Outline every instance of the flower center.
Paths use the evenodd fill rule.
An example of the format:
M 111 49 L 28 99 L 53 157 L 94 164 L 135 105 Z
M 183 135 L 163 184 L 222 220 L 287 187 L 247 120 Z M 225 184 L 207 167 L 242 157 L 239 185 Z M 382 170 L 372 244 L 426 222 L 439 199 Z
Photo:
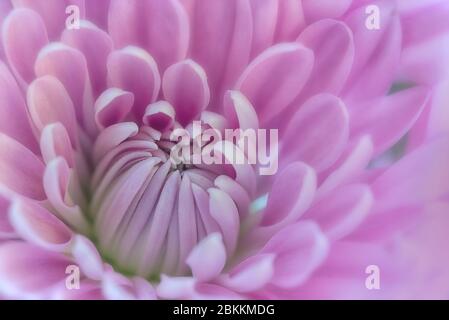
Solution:
M 132 274 L 155 279 L 162 273 L 172 275 L 189 275 L 189 269 L 185 261 L 195 245 L 208 235 L 217 232 L 221 234 L 229 257 L 234 253 L 237 244 L 240 227 L 240 218 L 248 206 L 248 192 L 235 180 L 236 172 L 228 165 L 194 165 L 185 161 L 173 162 L 169 155 L 175 144 L 170 139 L 170 129 L 162 135 L 157 131 L 144 125 L 135 136 L 127 139 L 107 152 L 98 160 L 92 179 L 92 190 L 95 190 L 91 204 L 90 211 L 94 213 L 94 229 L 99 249 L 106 258 L 123 273 Z

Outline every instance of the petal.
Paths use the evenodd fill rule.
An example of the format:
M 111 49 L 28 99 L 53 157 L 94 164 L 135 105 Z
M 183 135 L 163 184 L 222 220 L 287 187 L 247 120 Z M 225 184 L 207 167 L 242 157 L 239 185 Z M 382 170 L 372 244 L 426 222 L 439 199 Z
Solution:
M 51 43 L 42 50 L 39 54 L 35 64 L 35 72 L 37 77 L 41 77 L 47 75 L 53 76 L 59 80 L 67 91 L 73 103 L 78 121 L 89 133 L 96 133 L 96 128 L 94 120 L 93 100 L 92 93 L 86 60 L 81 52 L 66 45 L 59 43 Z
M 214 188 L 207 189 L 210 198 L 209 203 L 210 213 L 220 227 L 223 240 L 227 250 L 228 256 L 232 255 L 236 247 L 240 226 L 239 216 L 237 208 L 231 197 L 221 190 Z
M 271 283 L 282 288 L 290 288 L 298 285 L 304 282 L 311 274 L 323 261 L 327 254 L 328 248 L 328 242 L 325 236 L 321 232 L 317 225 L 311 222 L 300 222 L 286 227 L 278 232 L 266 245 L 260 253 L 270 253 L 276 256 L 274 264 L 274 274 Z
M 46 197 L 42 185 L 42 181 L 44 169 L 44 165 L 40 159 L 35 156 L 32 152 L 18 142 L 7 136 L 0 133 L 0 182 L 12 190 L 27 197 L 37 200 L 44 200 Z
M 336 20 L 325 19 L 327 20 L 321 20 L 309 26 L 302 32 L 297 41 L 313 51 L 315 58 L 315 62 L 311 77 L 304 88 L 300 100 L 303 100 L 316 94 L 323 92 L 338 95 L 343 88 L 351 70 L 354 57 L 354 46 L 352 33 L 346 24 Z
M 319 200 L 304 216 L 304 219 L 312 219 L 318 223 L 323 231 L 330 239 L 334 240 L 342 238 L 349 234 L 359 226 L 367 215 L 373 203 L 373 196 L 369 187 L 364 185 L 348 185 L 340 188 Z
M 78 134 L 77 127 L 76 116 L 73 103 L 63 85 L 55 77 L 49 76 L 44 76 L 33 81 L 30 85 L 27 92 L 27 103 L 31 119 L 40 133 L 46 125 L 57 122 L 62 124 L 65 127 L 73 145 L 77 145 Z
M 254 107 L 262 124 L 262 126 L 278 114 L 292 102 L 299 94 L 306 83 L 311 73 L 313 65 L 313 53 L 308 49 L 299 44 L 291 43 L 286 44 L 279 44 L 268 49 L 256 58 L 246 69 L 241 76 L 236 87 L 247 97 Z
M 109 86 L 120 88 L 134 94 L 134 112 L 137 119 L 141 119 L 147 106 L 156 100 L 161 86 L 161 81 L 157 65 L 151 56 L 143 50 L 136 47 L 127 47 L 119 51 L 114 51 L 109 57 L 107 61 L 108 77 Z
M 97 124 L 100 128 L 104 128 L 120 122 L 125 119 L 125 118 L 131 110 L 134 103 L 134 97 L 132 93 L 116 88 L 110 88 L 103 92 L 95 102 L 95 119 Z
M 172 104 L 176 112 L 176 119 L 184 126 L 188 124 L 198 116 L 202 110 L 206 108 L 209 102 L 210 94 L 206 75 L 202 67 L 190 60 L 186 60 L 170 66 L 164 73 L 162 84 L 163 92 L 165 99 Z
M 224 276 L 220 279 L 220 283 L 229 288 L 238 292 L 251 292 L 259 290 L 269 283 L 273 276 L 274 272 L 274 267 L 275 255 L 271 254 L 258 254 L 247 259 L 242 262 L 231 270 L 229 274 Z
M 76 5 L 80 10 L 80 16 L 82 17 L 84 13 L 84 0 L 12 0 L 14 7 L 19 8 L 28 8 L 33 10 L 39 14 L 43 19 L 46 25 L 47 30 L 49 35 L 52 40 L 58 39 L 60 37 L 61 33 L 66 26 L 66 21 L 67 17 L 66 8 L 70 5 Z
M 365 24 L 367 15 L 365 13 L 366 6 L 362 6 L 358 9 L 352 11 L 346 22 L 353 32 L 354 38 L 354 42 L 356 49 L 353 68 L 345 89 L 346 94 L 345 99 L 358 100 L 364 100 L 375 97 L 379 95 L 384 95 L 389 91 L 395 76 L 395 72 L 390 72 L 398 67 L 401 53 L 402 34 L 400 21 L 395 11 L 395 3 L 388 1 L 380 1 L 376 3 L 379 7 L 381 26 L 380 30 L 369 30 Z
M 302 161 L 313 167 L 318 172 L 324 170 L 337 160 L 344 148 L 348 138 L 348 115 L 344 103 L 338 98 L 329 94 L 321 94 L 311 98 L 298 110 L 288 125 L 282 140 L 283 144 L 281 148 L 280 157 L 281 163 L 288 163 L 291 161 Z
M 74 259 L 80 267 L 83 273 L 84 274 L 91 279 L 100 280 L 103 274 L 103 263 L 101 257 L 98 252 L 94 244 L 90 240 L 85 237 L 80 235 L 76 235 L 73 240 L 71 251 L 72 255 Z
M 187 258 L 187 263 L 190 267 L 194 278 L 199 281 L 206 282 L 211 280 L 218 276 L 224 267 L 226 262 L 226 250 L 222 241 L 222 236 L 218 233 L 214 233 L 209 235 L 197 244 Z
M 376 199 L 376 209 L 384 212 L 387 208 L 426 203 L 435 200 L 448 193 L 449 187 L 449 170 L 446 169 L 449 162 L 449 139 L 445 136 L 431 140 L 411 153 L 404 157 L 386 170 L 381 176 L 376 179 L 373 185 L 373 189 Z
M 89 228 L 86 219 L 78 205 L 73 204 L 73 200 L 70 196 L 70 191 L 71 183 L 73 183 L 73 170 L 70 169 L 66 161 L 62 158 L 56 158 L 47 164 L 43 179 L 43 185 L 49 201 L 55 209 L 58 216 L 77 230 L 85 233 Z
M 66 276 L 66 268 L 72 263 L 64 255 L 48 251 L 24 242 L 8 242 L 0 246 L 0 291 L 4 296 L 23 299 L 26 298 L 45 298 L 51 289 L 63 288 Z
M 16 237 L 15 232 L 13 226 L 11 225 L 10 220 L 8 215 L 9 209 L 11 205 L 13 197 L 14 197 L 12 192 L 0 185 L 0 240 L 5 238 L 7 239 L 11 237 Z
M 108 15 L 110 3 L 110 0 L 89 0 L 85 2 L 86 12 L 86 19 L 95 23 L 99 27 L 103 30 L 107 31 L 108 25 Z
M 251 129 L 255 130 L 259 128 L 259 123 L 258 116 L 256 112 L 251 104 L 248 100 L 241 92 L 237 91 L 228 91 L 225 96 L 224 101 L 224 112 L 227 118 L 230 128 L 238 128 L 242 130 Z
M 138 128 L 136 124 L 132 122 L 125 122 L 121 123 L 118 123 L 107 128 L 102 131 L 95 142 L 94 147 L 94 160 L 97 162 L 109 151 L 131 137 L 138 133 Z
M 67 129 L 60 123 L 55 123 L 48 125 L 42 130 L 41 139 L 40 143 L 42 156 L 45 162 L 48 163 L 58 157 L 61 157 L 65 159 L 70 167 L 73 168 L 75 164 L 75 158 L 74 152 Z
M 175 110 L 171 104 L 165 101 L 159 101 L 149 105 L 146 110 L 143 119 L 143 123 L 161 132 L 165 132 L 167 129 L 171 128 L 174 122 L 175 114 Z
M 303 6 L 301 2 L 296 0 L 285 0 L 283 1 L 278 1 L 279 8 L 278 11 L 278 20 L 276 32 L 275 37 L 275 42 L 291 41 L 297 38 L 303 28 L 305 24 L 305 20 L 304 15 Z
M 365 168 L 367 168 L 373 156 L 373 144 L 371 138 L 368 136 L 363 136 L 351 144 L 347 145 L 347 149 L 336 163 L 321 174 L 326 178 L 320 185 L 318 192 L 321 195 L 331 191 L 339 185 L 341 185 L 355 177 L 362 172 Z
M 252 43 L 252 22 L 251 7 L 248 0 L 211 1 L 205 0 L 201 0 L 194 3 L 191 22 L 192 38 L 190 52 L 191 50 L 191 57 L 204 68 L 208 76 L 208 80 L 212 94 L 211 106 L 217 110 L 221 105 L 221 100 L 225 89 L 232 87 L 239 76 L 249 61 Z
M 39 148 L 38 147 L 37 141 L 31 129 L 27 112 L 27 108 L 21 92 L 14 78 L 10 73 L 7 67 L 0 60 L 0 102 L 1 100 L 0 109 L 1 113 L 8 116 L 0 117 L 0 132 L 6 134 L 19 142 L 34 152 L 38 152 Z
M 143 48 L 152 54 L 160 67 L 163 71 L 171 64 L 185 58 L 187 52 L 189 41 L 189 34 L 188 17 L 183 7 L 178 1 L 172 0 L 142 0 L 133 2 L 129 2 L 118 0 L 112 0 L 110 4 L 109 13 L 109 33 L 114 41 L 115 47 L 120 48 L 129 45 L 136 45 Z
M 317 185 L 316 176 L 314 170 L 308 166 L 302 163 L 297 162 L 291 164 L 279 173 L 276 177 L 268 197 L 267 205 L 260 226 L 270 226 L 281 223 L 283 225 L 293 222 L 310 206 L 314 198 Z M 289 192 L 285 193 L 287 189 Z
M 378 100 L 368 102 L 349 108 L 351 120 L 352 118 L 351 136 L 356 137 L 367 134 L 371 136 L 375 148 L 374 152 L 378 155 L 392 146 L 402 138 L 409 130 L 421 113 L 428 100 L 429 92 L 427 88 L 419 87 L 405 90 Z
M 302 2 L 306 18 L 309 23 L 322 19 L 329 18 L 338 18 L 342 16 L 349 8 L 354 0 L 346 0 L 332 1 L 330 2 L 326 0 L 303 0 Z
M 82 52 L 86 60 L 90 78 L 95 95 L 98 96 L 102 90 L 106 87 L 107 71 L 105 62 L 108 56 L 112 51 L 113 45 L 112 41 L 107 33 L 103 31 L 91 23 L 86 21 L 81 21 L 79 29 L 67 29 L 62 33 L 61 42 L 62 42 Z M 91 1 L 87 1 L 88 4 Z
M 9 215 L 11 223 L 16 231 L 23 239 L 46 249 L 53 251 L 64 251 L 68 246 L 72 238 L 72 233 L 69 228 L 50 212 L 40 205 L 21 199 L 16 199 L 11 206 Z
M 27 9 L 18 9 L 11 12 L 9 16 L 5 19 L 2 30 L 5 52 L 11 67 L 15 74 L 20 80 L 21 84 L 30 83 L 34 77 L 34 64 L 37 56 L 41 48 L 48 44 L 48 38 L 46 29 L 44 23 L 39 15 L 34 11 Z
M 279 6 L 279 1 L 275 0 L 250 0 L 251 8 L 253 19 L 253 41 L 251 53 L 251 57 L 255 57 L 261 52 L 269 47 L 273 44 L 277 23 L 278 14 Z

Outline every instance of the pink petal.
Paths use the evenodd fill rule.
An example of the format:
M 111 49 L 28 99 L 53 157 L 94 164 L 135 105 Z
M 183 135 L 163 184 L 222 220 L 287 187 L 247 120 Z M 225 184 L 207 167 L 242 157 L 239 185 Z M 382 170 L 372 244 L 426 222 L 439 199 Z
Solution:
M 321 20 L 309 26 L 302 32 L 297 41 L 313 51 L 315 58 L 315 62 L 311 77 L 304 88 L 300 100 L 306 99 L 311 96 L 322 92 L 338 95 L 345 84 L 351 70 L 354 57 L 354 44 L 351 30 L 342 22 L 335 20 L 325 19 L 327 20 Z
M 132 2 L 112 0 L 110 4 L 109 13 L 109 32 L 114 42 L 116 48 L 122 48 L 128 45 L 136 45 L 143 48 L 152 54 L 157 62 L 161 70 L 164 70 L 171 64 L 185 58 L 187 52 L 189 40 L 189 28 L 187 15 L 183 7 L 178 1 L 172 0 L 143 0 Z
M 31 129 L 27 112 L 26 105 L 21 92 L 14 78 L 10 73 L 7 67 L 0 60 L 0 101 L 3 101 L 0 105 L 0 111 L 7 116 L 0 117 L 0 132 L 4 133 L 16 140 L 34 152 L 38 152 L 39 148 L 38 147 L 37 141 Z
M 72 238 L 72 233 L 69 228 L 51 213 L 41 206 L 30 201 L 20 199 L 16 199 L 11 206 L 9 215 L 11 223 L 18 234 L 27 241 L 52 251 L 62 251 L 67 249 L 68 245 Z
M 118 123 L 125 119 L 125 118 L 131 110 L 134 103 L 134 97 L 132 93 L 124 91 L 120 89 L 116 88 L 110 88 L 102 93 L 96 101 L 95 104 L 95 119 L 97 124 L 100 128 L 104 128 Z
M 376 199 L 380 199 L 376 203 L 376 209 L 380 211 L 386 208 L 404 206 L 413 204 L 428 203 L 448 193 L 449 187 L 449 170 L 445 170 L 449 161 L 449 140 L 446 136 L 433 139 L 403 158 L 393 165 L 378 178 L 374 181 L 373 189 Z
M 364 100 L 375 97 L 379 95 L 385 95 L 390 89 L 395 73 L 390 71 L 395 69 L 399 64 L 399 60 L 401 52 L 401 41 L 402 35 L 400 22 L 398 17 L 395 13 L 395 3 L 388 1 L 380 1 L 376 4 L 379 6 L 381 25 L 380 30 L 369 30 L 365 25 L 366 16 L 365 11 L 366 6 L 362 6 L 358 9 L 352 11 L 346 22 L 353 32 L 354 38 L 354 42 L 356 49 L 353 68 L 345 90 L 347 97 L 354 100 Z
M 276 177 L 268 197 L 268 202 L 264 212 L 263 218 L 261 222 L 261 226 L 270 226 L 281 223 L 285 225 L 294 221 L 310 206 L 313 200 L 317 186 L 316 177 L 314 170 L 303 163 L 296 162 L 291 164 L 281 171 Z M 289 192 L 285 193 L 287 189 Z
M 188 124 L 193 120 L 198 117 L 199 113 L 206 108 L 209 102 L 210 94 L 207 82 L 207 77 L 203 69 L 197 64 L 191 60 L 187 60 L 170 66 L 165 72 L 163 78 L 162 86 L 165 99 L 172 104 L 176 112 L 176 119 L 184 126 Z
M 329 18 L 338 18 L 342 16 L 349 8 L 354 0 L 340 0 L 336 1 L 320 0 L 303 0 L 303 5 L 304 11 L 306 18 L 309 23 L 322 19 Z
M 47 75 L 53 76 L 59 80 L 67 91 L 75 107 L 75 111 L 79 123 L 91 134 L 96 133 L 96 128 L 94 120 L 93 100 L 87 64 L 86 60 L 81 52 L 63 44 L 59 43 L 52 43 L 41 50 L 36 61 L 35 68 L 36 77 L 41 77 Z
M 244 95 L 238 91 L 228 91 L 225 96 L 224 101 L 224 113 L 226 114 L 229 125 L 232 128 L 238 128 L 242 130 L 251 129 L 255 130 L 259 128 L 258 116 L 252 105 Z
M 138 128 L 136 124 L 132 122 L 124 122 L 122 123 L 118 123 L 107 128 L 102 131 L 95 142 L 94 147 L 94 159 L 98 162 L 106 153 L 126 140 L 131 137 L 138 133 Z
M 279 44 L 268 49 L 256 58 L 245 70 L 238 81 L 237 88 L 247 97 L 254 107 L 258 115 L 262 125 L 266 123 L 288 106 L 299 94 L 306 83 L 311 73 L 313 65 L 313 53 L 308 49 L 299 44 L 291 43 L 286 44 Z
M 48 125 L 42 130 L 41 139 L 40 143 L 42 156 L 45 162 L 48 163 L 58 157 L 61 157 L 65 159 L 70 167 L 73 168 L 75 163 L 75 157 L 73 148 L 66 128 L 60 123 L 55 123 Z
M 243 0 L 215 1 L 201 0 L 194 3 L 191 22 L 192 38 L 190 51 L 192 59 L 200 64 L 205 70 L 207 74 L 212 96 L 211 106 L 217 110 L 221 105 L 221 101 L 224 90 L 233 86 L 239 75 L 248 63 L 250 57 L 252 42 L 252 34 L 253 30 L 252 23 L 251 9 L 249 1 Z
M 46 197 L 42 185 L 42 181 L 44 169 L 44 165 L 40 159 L 35 156 L 32 152 L 18 142 L 7 136 L 1 133 L 0 134 L 0 182 L 12 190 L 27 197 L 38 200 L 44 200 Z
M 8 297 L 17 298 L 43 298 L 48 295 L 50 290 L 63 287 L 67 275 L 65 270 L 72 263 L 64 255 L 48 251 L 24 242 L 8 242 L 0 246 L 0 292 Z
M 219 189 L 211 188 L 207 190 L 210 198 L 209 205 L 211 215 L 220 227 L 223 237 L 223 241 L 226 247 L 228 255 L 232 255 L 236 247 L 240 226 L 239 216 L 237 208 L 235 204 L 227 194 Z
M 218 276 L 224 267 L 226 262 L 226 250 L 222 241 L 222 236 L 218 233 L 214 233 L 209 235 L 196 246 L 194 248 L 187 258 L 187 263 L 190 267 L 194 278 L 199 281 L 204 282 L 211 280 Z
M 81 21 L 79 29 L 66 29 L 63 33 L 61 39 L 62 42 L 82 52 L 86 60 L 90 78 L 95 95 L 98 96 L 106 86 L 107 74 L 107 70 L 105 62 L 108 56 L 112 52 L 113 46 L 112 41 L 108 34 L 89 22 Z
M 318 223 L 323 231 L 330 239 L 334 240 L 342 238 L 350 233 L 360 225 L 368 213 L 373 203 L 373 196 L 369 187 L 364 185 L 349 185 L 338 189 L 318 201 L 304 216 L 305 219 L 312 219 Z
M 78 137 L 76 116 L 73 103 L 63 85 L 55 77 L 49 76 L 44 76 L 33 81 L 30 85 L 27 92 L 27 102 L 30 116 L 36 128 L 41 132 L 46 125 L 58 122 L 62 124 L 65 127 L 73 145 L 77 145 L 77 141 Z
M 283 143 L 280 154 L 280 159 L 281 163 L 288 163 L 291 161 L 302 161 L 313 167 L 318 172 L 324 170 L 334 163 L 340 155 L 344 148 L 348 138 L 348 115 L 344 103 L 338 98 L 329 94 L 321 94 L 311 98 L 298 110 L 289 123 L 282 141 Z
M 275 0 L 250 0 L 251 8 L 253 19 L 253 41 L 251 53 L 251 57 L 255 57 L 264 50 L 271 46 L 273 43 L 277 24 L 279 1 Z
M 12 202 L 13 197 L 13 193 L 9 190 L 0 185 L 0 239 L 2 239 L 16 236 L 14 229 L 9 220 L 8 212 Z
M 28 83 L 32 81 L 34 77 L 34 63 L 41 48 L 48 44 L 48 37 L 44 23 L 39 15 L 34 11 L 27 9 L 18 9 L 11 12 L 9 16 L 5 20 L 2 30 L 4 47 L 7 58 L 12 69 L 22 84 Z
M 99 27 L 103 30 L 108 31 L 108 15 L 110 3 L 110 0 L 89 0 L 85 2 L 86 14 L 86 19 L 95 23 Z
M 274 267 L 275 255 L 271 254 L 259 254 L 245 260 L 232 269 L 228 275 L 223 276 L 220 282 L 227 287 L 238 292 L 250 292 L 259 290 L 269 283 L 273 276 L 274 272 Z
M 84 0 L 12 0 L 14 7 L 19 8 L 28 8 L 33 10 L 37 12 L 43 19 L 46 25 L 47 29 L 49 35 L 51 40 L 55 40 L 59 38 L 63 30 L 66 26 L 66 20 L 68 16 L 66 13 L 66 8 L 70 5 L 76 5 L 80 10 L 80 16 L 82 17 L 84 14 Z
M 91 279 L 100 280 L 103 274 L 103 263 L 101 257 L 98 252 L 94 244 L 90 240 L 85 237 L 80 235 L 76 235 L 73 240 L 72 248 L 71 253 L 74 259 L 84 274 Z
M 326 238 L 321 232 L 317 225 L 311 222 L 300 222 L 284 228 L 277 233 L 267 244 L 260 253 L 271 253 L 276 256 L 274 264 L 274 274 L 271 283 L 282 288 L 290 288 L 298 285 L 304 282 L 311 274 L 323 261 L 327 254 L 328 248 L 328 243 Z
M 305 25 L 305 19 L 304 14 L 303 5 L 300 1 L 294 0 L 286 0 L 282 1 L 278 1 L 279 8 L 278 9 L 278 20 L 276 32 L 275 37 L 275 42 L 290 41 L 296 39 Z
M 149 105 L 146 110 L 143 119 L 143 123 L 159 131 L 159 132 L 163 132 L 168 129 L 171 128 L 174 122 L 175 114 L 175 110 L 171 104 L 165 101 L 159 101 Z
M 134 112 L 137 119 L 141 119 L 147 106 L 156 100 L 161 86 L 161 81 L 157 65 L 151 56 L 143 50 L 136 47 L 128 47 L 119 51 L 114 51 L 109 57 L 107 62 L 108 76 L 108 81 L 110 86 L 120 88 L 134 94 L 135 101 L 134 106 Z
M 368 102 L 349 108 L 351 120 L 353 119 L 351 130 L 351 136 L 359 136 L 369 134 L 373 141 L 375 149 L 375 154 L 379 154 L 395 144 L 411 127 L 421 113 L 428 99 L 429 92 L 426 88 L 420 87 L 405 90 L 382 99 Z

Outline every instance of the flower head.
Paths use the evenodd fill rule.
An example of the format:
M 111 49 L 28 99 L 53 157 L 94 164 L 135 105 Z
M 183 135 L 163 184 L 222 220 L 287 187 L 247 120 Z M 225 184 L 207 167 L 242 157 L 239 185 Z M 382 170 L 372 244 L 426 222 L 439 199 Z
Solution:
M 403 1 L 370 0 L 371 12 L 366 1 L 250 0 L 110 0 L 19 0 L 1 2 L 2 40 L 0 71 L 0 160 L 0 295 L 10 298 L 125 298 L 136 299 L 169 298 L 303 298 L 378 297 L 365 288 L 364 271 L 369 265 L 378 265 L 389 281 L 381 297 L 403 297 L 406 282 L 417 275 L 402 272 L 414 253 L 405 253 L 404 246 L 416 240 L 416 233 L 404 235 L 426 213 L 440 199 L 449 194 L 448 141 L 444 134 L 427 135 L 428 115 L 436 110 L 433 86 L 444 77 L 433 70 L 444 69 L 441 60 L 433 55 L 432 45 L 446 33 L 446 25 L 418 36 L 409 19 L 433 16 L 444 5 L 436 0 L 424 8 L 425 15 Z M 274 130 L 276 139 L 257 134 L 256 148 L 266 147 L 264 160 L 250 161 L 254 145 L 237 136 L 229 138 L 223 133 L 230 129 L 242 133 Z M 78 290 L 68 290 L 67 275 L 72 270 L 79 272 Z M 190 161 L 200 154 L 224 161 Z M 267 176 L 261 168 L 276 163 Z M 367 18 L 379 19 L 370 29 Z M 434 68 L 427 75 L 422 65 Z

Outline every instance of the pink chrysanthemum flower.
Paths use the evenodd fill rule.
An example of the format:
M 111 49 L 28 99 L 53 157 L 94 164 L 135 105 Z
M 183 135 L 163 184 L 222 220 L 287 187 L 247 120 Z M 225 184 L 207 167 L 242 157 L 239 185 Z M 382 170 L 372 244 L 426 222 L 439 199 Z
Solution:
M 449 145 L 446 131 L 432 132 L 429 128 L 445 104 L 432 97 L 433 86 L 445 76 L 445 64 L 439 53 L 447 48 L 447 26 L 443 23 L 421 32 L 411 21 L 449 17 L 449 9 L 445 1 L 430 1 L 425 7 L 416 1 L 246 0 L 10 0 L 0 0 L 1 42 L 0 99 L 0 296 L 7 298 L 117 299 L 286 298 L 363 298 L 415 296 L 438 264 L 431 253 L 418 271 L 406 266 L 439 241 L 427 241 L 432 213 L 447 210 Z M 204 129 L 279 129 L 279 168 L 274 176 L 262 176 L 257 164 L 175 164 L 170 160 L 171 134 L 177 129 L 192 130 L 193 123 L 200 120 Z M 382 290 L 367 290 L 365 269 L 375 265 L 382 271 Z M 367 28 L 367 4 L 379 9 L 379 28 Z M 81 11 L 79 28 L 67 28 L 68 9 Z M 226 157 L 231 150 L 246 153 L 230 140 L 220 151 Z M 449 285 L 442 285 L 428 295 L 447 296 Z M 66 279 L 79 269 L 79 287 Z M 449 279 L 443 271 L 440 279 Z

